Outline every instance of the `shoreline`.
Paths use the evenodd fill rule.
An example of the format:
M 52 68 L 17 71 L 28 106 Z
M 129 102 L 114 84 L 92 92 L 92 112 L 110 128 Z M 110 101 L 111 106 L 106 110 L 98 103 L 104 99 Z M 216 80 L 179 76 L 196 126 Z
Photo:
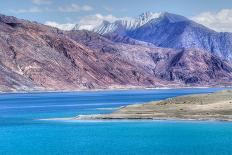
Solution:
M 189 122 L 228 122 L 232 123 L 232 119 L 228 120 L 218 119 L 189 119 L 171 118 L 166 118 L 158 119 L 160 118 L 154 119 L 76 119 L 76 117 L 72 117 L 68 118 L 54 118 L 40 119 L 36 119 L 34 120 L 41 121 L 60 121 L 64 122 L 68 121 L 77 122 L 145 122 L 166 121 Z
M 121 91 L 138 90 L 162 90 L 179 89 L 211 89 L 209 88 L 221 89 L 225 88 L 232 89 L 232 86 L 218 86 L 214 87 L 156 87 L 152 88 L 148 87 L 134 87 L 116 88 L 98 89 L 86 89 L 68 90 L 42 90 L 24 91 L 18 91 L 6 92 L 0 91 L 0 95 L 3 94 L 28 94 L 45 93 L 64 93 L 87 92 L 104 92 L 117 91 Z

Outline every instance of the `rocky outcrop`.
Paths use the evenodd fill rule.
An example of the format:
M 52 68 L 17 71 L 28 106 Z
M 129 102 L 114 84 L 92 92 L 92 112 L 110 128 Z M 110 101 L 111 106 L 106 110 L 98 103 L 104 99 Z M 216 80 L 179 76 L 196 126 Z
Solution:
M 186 84 L 189 85 L 193 85 L 197 84 L 202 83 L 202 85 L 206 84 L 206 83 L 210 85 L 211 84 L 221 83 L 225 82 L 224 86 L 228 82 L 232 81 L 231 75 L 232 71 L 232 67 L 230 63 L 227 62 L 220 59 L 220 58 L 205 51 L 197 50 L 183 50 L 181 51 L 180 51 L 175 55 L 167 60 L 168 63 L 163 63 L 163 65 L 159 66 L 157 66 L 157 68 L 158 69 L 154 70 L 154 73 L 157 77 L 171 81 L 182 81 Z M 155 59 L 157 61 L 157 65 L 160 65 L 159 60 Z

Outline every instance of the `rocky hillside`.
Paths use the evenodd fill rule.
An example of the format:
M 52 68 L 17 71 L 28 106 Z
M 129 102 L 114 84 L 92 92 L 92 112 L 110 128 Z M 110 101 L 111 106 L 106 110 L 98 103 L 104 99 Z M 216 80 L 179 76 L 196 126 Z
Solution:
M 168 85 L 174 84 L 183 85 L 199 85 L 217 85 L 218 83 L 223 84 L 231 83 L 232 81 L 231 74 L 232 76 L 232 65 L 228 62 L 209 52 L 197 49 L 177 49 L 153 47 L 149 46 L 141 45 L 133 45 L 121 43 L 115 43 L 111 41 L 96 33 L 91 32 L 87 31 L 72 31 L 65 34 L 73 39 L 84 44 L 92 49 L 99 55 L 102 53 L 107 53 L 113 56 L 117 56 L 117 58 L 126 62 L 130 62 L 136 66 L 136 68 L 140 68 L 150 74 L 154 77 L 169 83 Z
M 93 49 L 83 44 L 68 37 L 60 30 L 39 24 L 17 19 L 12 17 L 1 15 L 0 18 L 0 65 L 1 69 L 0 88 L 1 91 L 38 90 L 71 90 L 86 89 L 133 86 L 154 86 L 162 83 L 150 74 L 136 67 L 133 63 L 122 60 L 103 51 L 102 54 L 96 54 Z M 134 71 L 140 78 L 139 83 L 136 77 Z M 111 51 L 111 49 L 104 49 Z
M 140 42 L 132 44 L 118 43 L 111 41 L 96 33 L 85 31 L 75 31 L 65 32 L 57 29 L 33 22 L 22 20 L 12 17 L 0 15 L 0 91 L 21 91 L 44 90 L 69 90 L 115 88 L 140 87 L 169 87 L 192 86 L 207 86 L 231 84 L 232 72 L 232 65 L 216 56 L 201 50 L 193 49 L 185 50 L 162 48 L 147 45 Z

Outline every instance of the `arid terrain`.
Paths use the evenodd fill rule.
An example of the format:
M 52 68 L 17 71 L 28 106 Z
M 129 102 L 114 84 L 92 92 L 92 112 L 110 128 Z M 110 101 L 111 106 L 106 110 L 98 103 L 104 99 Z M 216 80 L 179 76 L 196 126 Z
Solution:
M 153 119 L 157 120 L 162 119 L 166 119 L 189 120 L 215 120 L 228 121 L 232 121 L 232 90 L 228 90 L 209 94 L 199 94 L 193 95 L 183 96 L 172 98 L 165 100 L 142 104 L 131 105 L 121 108 L 110 114 L 79 116 L 73 119 L 83 120 L 88 119 L 88 120 L 105 119 Z
M 66 91 L 104 89 L 130 88 L 189 87 L 202 87 L 225 86 L 232 85 L 232 66 L 231 62 L 203 49 L 191 48 L 163 48 L 129 38 L 119 38 L 115 41 L 96 33 L 83 30 L 64 31 L 37 23 L 19 19 L 10 16 L 0 15 L 0 92 L 25 91 Z

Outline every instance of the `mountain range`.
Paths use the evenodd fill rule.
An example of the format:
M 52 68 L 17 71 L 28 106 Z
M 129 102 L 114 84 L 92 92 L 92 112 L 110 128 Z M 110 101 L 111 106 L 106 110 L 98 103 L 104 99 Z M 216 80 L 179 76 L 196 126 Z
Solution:
M 130 19 L 121 19 L 116 21 L 112 23 L 106 22 L 108 21 L 103 21 L 101 25 L 93 26 L 92 31 L 101 34 L 114 41 L 121 42 L 125 42 L 128 38 L 143 42 L 150 43 L 158 47 L 181 49 L 179 48 L 189 49 L 193 48 L 202 49 L 212 53 L 224 59 L 228 60 L 232 63 L 232 34 L 225 32 L 216 32 L 185 17 L 178 15 L 165 12 L 160 14 L 156 14 L 149 12 L 140 15 L 139 17 Z M 117 38 L 126 38 L 124 40 Z M 77 30 L 76 27 L 74 27 L 74 30 Z
M 15 18 L 10 16 L 0 15 L 0 91 L 10 91 L 61 90 L 81 90 L 119 88 L 138 88 L 205 86 L 224 86 L 231 85 L 232 81 L 231 37 L 231 33 L 218 33 L 192 21 L 182 16 L 166 13 L 157 14 L 145 13 L 134 19 L 120 20 L 110 23 L 105 21 L 100 25 L 95 26 L 91 31 L 79 30 L 77 25 L 72 31 L 64 31 L 35 22 Z

